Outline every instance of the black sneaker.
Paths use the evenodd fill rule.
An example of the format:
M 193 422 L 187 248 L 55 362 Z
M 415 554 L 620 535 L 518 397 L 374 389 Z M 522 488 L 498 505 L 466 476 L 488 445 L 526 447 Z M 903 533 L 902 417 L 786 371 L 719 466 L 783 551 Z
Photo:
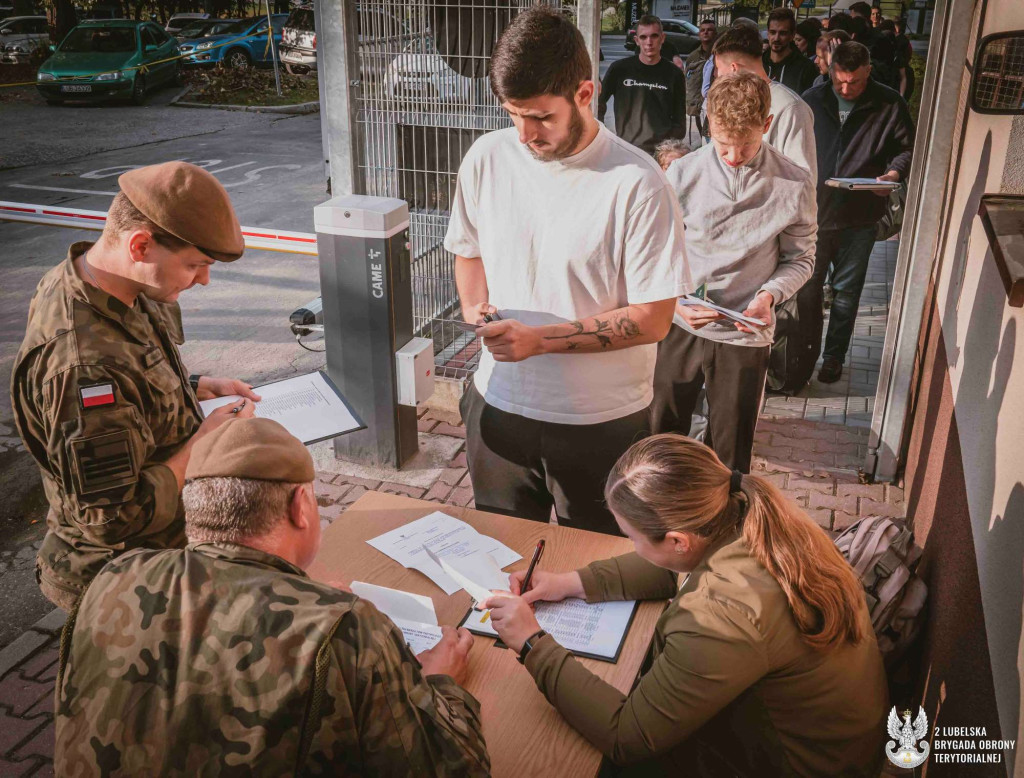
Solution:
M 818 380 L 823 383 L 828 384 L 834 383 L 841 378 L 843 370 L 843 363 L 832 357 L 825 357 L 818 374 Z

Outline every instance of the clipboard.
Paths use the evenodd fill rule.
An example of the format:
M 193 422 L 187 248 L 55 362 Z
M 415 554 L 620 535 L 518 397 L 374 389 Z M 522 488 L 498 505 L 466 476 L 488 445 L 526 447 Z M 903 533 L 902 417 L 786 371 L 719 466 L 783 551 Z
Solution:
M 612 663 L 617 663 L 637 612 L 639 601 L 633 600 L 629 615 L 622 630 L 615 652 L 612 656 L 576 650 L 563 645 L 574 656 Z M 457 626 L 467 628 L 472 634 L 484 637 L 491 637 L 495 639 L 494 648 L 509 648 L 500 638 L 491 631 L 479 631 L 474 625 L 470 623 L 473 619 L 473 614 L 480 614 L 475 608 L 471 607 Z
M 869 178 L 855 178 L 833 177 L 825 181 L 826 186 L 854 191 L 884 191 L 889 192 L 899 188 L 902 185 L 898 182 L 884 181 L 879 181 Z

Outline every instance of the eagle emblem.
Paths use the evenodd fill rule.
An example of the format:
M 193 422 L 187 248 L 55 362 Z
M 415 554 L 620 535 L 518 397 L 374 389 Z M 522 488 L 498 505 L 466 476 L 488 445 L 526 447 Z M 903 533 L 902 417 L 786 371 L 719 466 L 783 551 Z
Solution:
M 908 709 L 902 712 L 902 722 L 894 706 L 890 711 L 887 722 L 888 735 L 894 740 L 888 741 L 885 750 L 889 759 L 893 764 L 903 768 L 912 769 L 923 764 L 929 753 L 929 745 L 926 739 L 928 732 L 928 720 L 923 708 L 919 706 L 919 711 L 912 724 L 911 719 L 912 712 Z

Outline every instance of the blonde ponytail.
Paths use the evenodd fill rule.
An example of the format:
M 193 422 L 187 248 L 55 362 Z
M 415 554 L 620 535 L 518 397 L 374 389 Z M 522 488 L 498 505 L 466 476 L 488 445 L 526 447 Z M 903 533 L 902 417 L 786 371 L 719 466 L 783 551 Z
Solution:
M 610 509 L 653 540 L 661 541 L 669 531 L 686 532 L 714 541 L 739 528 L 750 553 L 776 580 L 782 589 L 804 640 L 815 649 L 829 650 L 845 643 L 857 643 L 865 636 L 858 612 L 865 595 L 853 571 L 824 531 L 768 481 L 753 475 L 735 476 L 707 446 L 683 436 L 662 433 L 634 444 L 619 460 L 608 477 L 605 494 Z

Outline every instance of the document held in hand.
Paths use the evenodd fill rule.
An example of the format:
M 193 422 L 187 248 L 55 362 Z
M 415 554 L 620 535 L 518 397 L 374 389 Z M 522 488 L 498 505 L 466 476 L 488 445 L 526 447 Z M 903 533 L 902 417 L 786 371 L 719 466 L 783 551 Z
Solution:
M 255 387 L 254 392 L 262 398 L 255 405 L 255 416 L 275 420 L 306 445 L 329 439 L 349 432 L 364 429 L 366 425 L 357 417 L 335 385 L 325 373 L 319 371 Z M 242 398 L 236 395 L 232 395 L 199 402 L 205 416 L 220 406 L 240 403 Z
M 766 322 L 746 316 L 741 313 L 718 305 L 705 299 L 691 295 L 687 295 L 678 299 L 679 304 L 685 306 L 702 306 L 710 309 L 722 314 L 731 320 L 754 326 L 766 326 Z
M 610 602 L 588 603 L 583 600 L 573 598 L 557 602 L 537 602 L 535 613 L 540 626 L 556 639 L 558 643 L 579 656 L 616 662 L 636 609 L 636 600 Z M 470 610 L 461 625 L 475 634 L 498 637 L 491 620 L 485 618 L 486 611 Z
M 500 569 L 522 558 L 520 554 L 493 538 L 483 535 L 470 525 L 444 513 L 436 512 L 367 541 L 372 546 L 409 569 L 416 569 L 428 577 L 450 596 L 464 587 L 441 568 L 428 554 L 428 550 L 438 557 L 454 562 L 458 571 L 485 587 L 507 589 L 507 575 L 502 574 L 499 581 L 490 569 L 495 565 Z
M 871 178 L 843 177 L 834 177 L 826 180 L 825 184 L 830 187 L 839 188 L 857 191 L 891 191 L 900 187 L 899 182 L 881 181 Z
M 359 597 L 372 603 L 379 610 L 390 618 L 400 630 L 413 653 L 418 654 L 435 646 L 442 638 L 432 600 L 428 597 L 357 581 L 353 581 L 350 587 L 353 593 Z

